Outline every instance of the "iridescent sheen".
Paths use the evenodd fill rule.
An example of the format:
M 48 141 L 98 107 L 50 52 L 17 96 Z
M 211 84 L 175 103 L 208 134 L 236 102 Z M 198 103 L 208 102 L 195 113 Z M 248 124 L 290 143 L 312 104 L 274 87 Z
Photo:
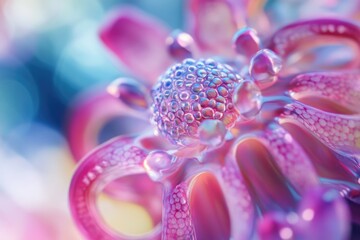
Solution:
M 360 116 L 360 92 L 359 57 L 354 58 L 345 64 L 336 64 L 336 71 L 327 72 L 335 65 L 328 66 L 325 61 L 315 73 L 312 59 L 325 57 L 320 53 L 308 47 L 326 37 L 340 43 L 351 42 L 355 52 L 360 50 L 360 27 L 347 22 L 333 19 L 310 20 L 289 25 L 277 31 L 268 42 L 261 43 L 256 31 L 248 28 L 236 30 L 237 18 L 227 14 L 238 10 L 234 1 L 193 0 L 191 4 L 191 12 L 201 14 L 196 17 L 194 40 L 203 53 L 190 54 L 191 48 L 180 44 L 176 36 L 163 48 L 170 47 L 170 55 L 164 57 L 162 63 L 172 57 L 180 62 L 167 65 L 162 74 L 157 71 L 163 67 L 160 63 L 154 70 L 158 75 L 157 82 L 153 77 L 156 73 L 150 73 L 147 83 L 154 83 L 150 93 L 152 100 L 148 103 L 145 85 L 136 90 L 134 84 L 129 85 L 115 84 L 116 94 L 120 90 L 128 94 L 126 98 L 116 95 L 120 101 L 122 114 L 136 112 L 133 116 L 151 118 L 152 130 L 127 136 L 120 136 L 98 147 L 83 159 L 75 173 L 70 188 L 70 204 L 73 216 L 85 236 L 91 239 L 330 239 L 347 239 L 350 235 L 350 223 L 359 224 L 359 211 L 355 211 L 351 215 L 347 203 L 356 210 L 359 204 Z M 152 231 L 140 236 L 129 236 L 116 232 L 103 223 L 97 211 L 94 199 L 103 190 L 121 200 L 131 200 L 147 209 L 155 225 Z M 150 68 L 139 68 L 140 63 L 130 62 L 120 50 L 125 47 L 107 39 L 105 43 L 129 66 L 133 63 L 139 76 L 145 77 Z M 128 37 L 116 29 L 106 27 L 102 32 L 103 36 Z M 211 22 L 210 15 L 216 10 L 225 18 Z M 128 23 L 148 26 L 146 22 L 137 21 L 126 15 Z M 151 59 L 151 50 L 145 52 L 145 63 Z M 229 31 L 234 34 L 233 41 L 236 51 L 232 47 Z M 113 23 L 125 20 L 121 14 Z M 220 36 L 214 36 L 214 29 L 219 30 Z M 105 188 L 110 183 L 114 184 L 115 188 Z M 143 111 L 151 104 L 150 111 Z M 136 54 L 136 49 L 132 47 L 131 52 Z M 311 58 L 304 57 L 309 51 Z M 137 38 L 133 32 L 130 39 Z M 228 28 L 220 29 L 226 23 Z

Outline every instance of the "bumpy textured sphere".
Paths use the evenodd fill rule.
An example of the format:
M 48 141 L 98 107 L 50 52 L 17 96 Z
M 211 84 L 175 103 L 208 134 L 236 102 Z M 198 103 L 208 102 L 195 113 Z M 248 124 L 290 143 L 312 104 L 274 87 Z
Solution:
M 164 75 L 161 76 L 152 91 L 153 103 L 152 107 L 153 115 L 153 120 L 159 131 L 174 143 L 178 144 L 187 145 L 193 138 L 198 138 L 197 130 L 201 122 L 206 119 L 215 119 L 220 120 L 229 128 L 234 124 L 239 114 L 235 110 L 232 101 L 232 96 L 235 86 L 241 79 L 240 75 L 236 74 L 233 68 L 228 65 L 217 62 L 212 59 L 202 59 L 198 60 L 190 59 L 186 59 L 180 64 L 176 64 L 169 68 Z

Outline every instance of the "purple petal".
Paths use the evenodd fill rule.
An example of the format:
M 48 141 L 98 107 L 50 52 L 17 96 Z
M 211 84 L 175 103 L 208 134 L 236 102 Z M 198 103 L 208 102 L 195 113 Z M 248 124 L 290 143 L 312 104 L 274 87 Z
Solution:
M 241 1 L 217 0 L 190 0 L 189 4 L 191 15 L 192 25 L 191 27 L 193 35 L 201 50 L 214 54 L 218 54 L 230 56 L 234 54 L 232 47 L 232 37 L 237 29 L 237 22 L 242 16 L 239 12 Z
M 282 172 L 286 177 L 294 186 L 299 193 L 303 194 L 306 189 L 310 188 L 319 184 L 317 174 L 309 158 L 302 148 L 294 138 L 284 129 L 278 125 L 273 124 L 269 126 L 261 137 L 268 150 L 273 156 L 274 160 Z
M 315 136 L 326 145 L 334 150 L 351 154 L 360 153 L 360 115 L 347 115 L 331 113 L 320 110 L 309 106 L 299 102 L 295 102 L 295 103 L 287 105 L 283 118 L 291 119 L 299 123 L 310 131 Z
M 301 217 L 297 227 L 301 239 L 315 240 L 322 239 L 333 240 L 348 239 L 350 227 L 350 212 L 343 198 L 335 190 L 321 189 L 316 189 L 309 191 L 300 204 L 298 211 L 298 215 Z
M 125 236 L 121 234 L 116 233 L 102 223 L 102 219 L 97 210 L 95 205 L 97 195 L 101 189 L 115 179 L 131 176 L 138 176 L 142 173 L 145 174 L 145 170 L 142 165 L 142 163 L 146 156 L 145 152 L 132 144 L 133 138 L 121 137 L 108 142 L 95 150 L 86 157 L 81 163 L 77 169 L 73 177 L 70 188 L 69 198 L 72 215 L 82 231 L 89 239 L 129 239 L 129 236 Z M 154 220 L 158 218 L 160 210 L 157 205 L 158 201 L 144 197 L 143 190 L 148 191 L 153 188 L 152 193 L 157 192 L 153 190 L 157 188 L 151 181 L 142 181 L 145 179 L 141 178 L 136 181 L 142 180 L 137 189 L 131 189 L 137 192 L 137 203 L 139 203 L 149 210 Z M 151 232 L 136 239 L 152 239 L 155 237 L 159 238 L 161 233 L 158 227 Z M 158 209 L 157 213 L 153 215 L 155 213 L 154 209 Z M 129 185 L 133 186 L 132 180 Z M 125 196 L 125 192 L 120 195 Z
M 124 65 L 130 69 L 132 73 L 152 83 L 157 79 L 172 61 L 167 52 L 165 42 L 169 31 L 161 24 L 146 14 L 131 8 L 122 8 L 121 10 L 115 13 L 113 18 L 105 24 L 101 30 L 100 35 L 101 39 L 108 48 L 121 60 Z
M 294 239 L 294 231 L 291 225 L 286 221 L 286 217 L 285 213 L 281 212 L 273 212 L 265 215 L 258 221 L 258 231 L 259 239 L 262 240 L 275 240 Z
M 344 69 L 355 68 L 360 65 L 360 61 L 358 57 L 360 49 L 360 30 L 357 26 L 347 22 L 334 19 L 319 19 L 293 23 L 282 28 L 275 33 L 267 46 L 288 61 L 288 65 L 292 61 L 290 56 L 294 56 L 296 63 L 293 67 L 298 71 L 309 70 L 330 69 L 340 68 Z M 341 59 L 346 55 L 344 49 L 346 49 L 350 59 Z M 298 55 L 295 57 L 295 52 Z
M 291 82 L 290 88 L 294 98 L 319 97 L 324 98 L 330 100 L 343 107 L 356 112 L 360 112 L 360 71 L 353 71 L 351 72 L 330 72 L 307 73 L 296 76 Z

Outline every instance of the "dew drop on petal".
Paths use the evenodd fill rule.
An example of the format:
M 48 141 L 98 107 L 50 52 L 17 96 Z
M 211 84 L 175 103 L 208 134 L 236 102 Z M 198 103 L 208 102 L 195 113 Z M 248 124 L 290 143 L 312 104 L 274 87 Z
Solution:
M 213 146 L 217 146 L 221 144 L 224 140 L 227 131 L 225 126 L 223 122 L 219 120 L 204 120 L 200 125 L 198 129 L 198 131 L 200 142 L 206 145 Z
M 155 150 L 155 151 L 150 152 L 147 156 L 144 161 L 144 166 L 150 178 L 155 181 L 161 180 L 161 179 L 164 175 L 163 171 L 169 169 L 171 165 L 172 161 L 172 156 L 167 153 L 167 152 L 159 150 Z
M 261 108 L 262 95 L 259 89 L 254 82 L 248 81 L 244 81 L 237 86 L 234 92 L 233 99 L 233 103 L 241 118 L 245 119 L 243 120 L 248 120 L 254 118 L 259 112 Z
M 249 59 L 260 49 L 259 44 L 260 46 L 260 39 L 255 30 L 251 28 L 245 27 L 240 29 L 234 34 L 233 39 L 233 45 L 237 53 L 244 55 Z
M 258 51 L 255 56 L 251 60 L 249 69 L 250 75 L 254 80 L 257 85 L 262 89 L 267 87 L 271 85 L 277 81 L 277 76 L 281 69 L 282 65 L 282 61 L 280 57 L 276 55 L 273 51 L 267 49 L 263 49 Z
M 142 84 L 132 79 L 128 78 L 120 78 L 115 80 L 108 86 L 107 91 L 113 96 L 119 99 L 124 103 L 130 107 L 137 110 L 145 110 L 149 107 L 148 101 L 149 97 L 145 88 Z

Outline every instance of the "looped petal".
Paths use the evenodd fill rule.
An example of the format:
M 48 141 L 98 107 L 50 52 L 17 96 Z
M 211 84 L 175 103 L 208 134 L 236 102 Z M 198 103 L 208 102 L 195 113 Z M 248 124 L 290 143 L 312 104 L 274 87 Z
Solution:
M 318 70 L 321 69 L 344 69 L 355 68 L 360 65 L 360 60 L 359 56 L 360 48 L 360 29 L 355 25 L 344 21 L 333 19 L 319 19 L 294 23 L 286 26 L 277 31 L 269 41 L 268 47 L 285 59 L 288 66 L 288 71 Z
M 117 126 L 121 126 L 120 132 L 124 134 L 132 134 L 144 129 L 148 122 L 147 115 L 142 112 L 136 111 L 107 93 L 106 92 L 98 91 L 94 92 L 90 91 L 80 98 L 78 102 L 75 103 L 69 118 L 68 137 L 69 145 L 75 160 L 78 161 L 86 154 L 100 144 L 99 139 L 100 131 L 107 123 L 113 119 L 117 119 Z M 126 124 L 130 119 L 132 123 L 137 122 L 136 128 L 130 127 Z M 112 130 L 113 134 L 119 133 Z
M 239 21 L 243 20 L 240 8 L 241 1 L 217 0 L 191 0 L 189 4 L 192 22 L 190 22 L 193 35 L 198 45 L 203 51 L 214 54 L 220 54 L 223 56 L 232 56 L 234 53 L 231 47 L 232 45 L 232 37 L 241 23 Z
M 83 160 L 77 169 L 71 183 L 69 197 L 70 205 L 73 217 L 80 228 L 89 239 L 159 239 L 161 234 L 159 226 L 149 233 L 145 235 L 137 237 L 127 236 L 115 232 L 101 222 L 101 217 L 96 209 L 95 202 L 98 193 L 108 184 L 114 180 L 131 176 L 143 176 L 139 174 L 145 174 L 145 170 L 142 164 L 147 154 L 142 149 L 133 145 L 134 138 L 123 137 L 119 137 L 96 149 Z M 139 178 L 143 180 L 134 191 L 137 191 L 137 202 L 147 208 L 153 220 L 158 218 L 156 213 L 152 210 L 160 208 L 155 207 L 159 203 L 152 198 L 144 197 L 143 192 L 155 187 L 151 181 L 144 181 L 144 178 Z M 155 193 L 154 189 L 152 192 Z
M 102 28 L 100 32 L 100 38 L 104 43 L 120 60 L 123 64 L 131 70 L 134 75 L 138 76 L 152 84 L 167 67 L 172 61 L 169 55 L 168 55 L 165 42 L 169 32 L 164 26 L 151 17 L 139 11 L 129 7 L 127 7 L 120 10 L 114 14 L 113 18 L 108 21 Z
M 291 80 L 290 85 L 291 96 L 297 99 L 311 97 L 319 97 L 327 100 L 331 100 L 332 102 L 340 105 L 345 108 L 355 112 L 360 113 L 360 71 L 353 71 L 349 72 L 325 72 L 305 73 L 297 76 Z

